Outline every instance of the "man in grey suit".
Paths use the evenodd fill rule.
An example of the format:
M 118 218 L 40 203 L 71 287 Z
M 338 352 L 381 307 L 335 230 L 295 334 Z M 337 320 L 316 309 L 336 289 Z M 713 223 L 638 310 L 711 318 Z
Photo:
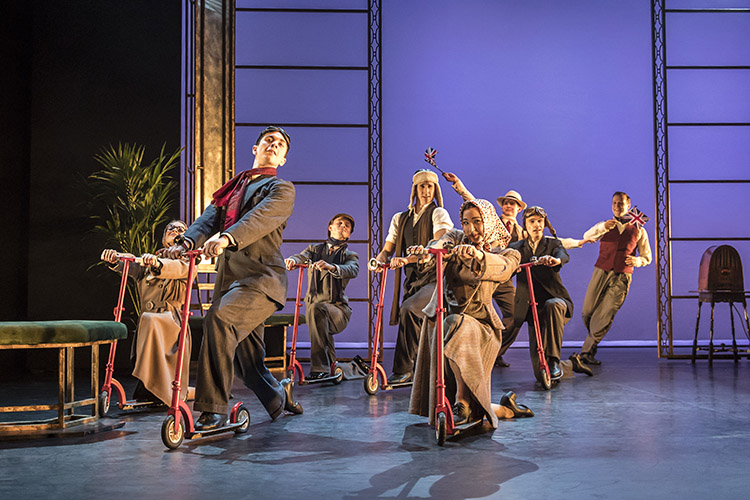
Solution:
M 255 157 L 252 169 L 237 175 L 214 193 L 212 202 L 186 232 L 182 241 L 167 251 L 173 258 L 186 249 L 202 247 L 206 257 L 217 257 L 217 275 L 211 306 L 204 319 L 204 335 L 199 357 L 194 409 L 203 412 L 196 423 L 196 430 L 210 430 L 224 425 L 228 408 L 228 402 L 235 368 L 247 387 L 253 390 L 271 417 L 275 420 L 283 411 L 301 415 L 302 407 L 292 399 L 290 380 L 276 381 L 264 364 L 265 350 L 262 324 L 271 315 L 282 308 L 286 300 L 287 282 L 284 261 L 280 251 L 283 231 L 294 207 L 295 191 L 293 184 L 276 177 L 276 168 L 285 163 L 290 141 L 288 134 L 280 127 L 268 127 L 261 132 L 252 150 Z

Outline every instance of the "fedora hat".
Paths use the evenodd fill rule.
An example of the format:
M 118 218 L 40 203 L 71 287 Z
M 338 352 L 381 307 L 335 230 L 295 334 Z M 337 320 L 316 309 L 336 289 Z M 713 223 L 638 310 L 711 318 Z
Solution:
M 523 201 L 521 195 L 517 191 L 513 190 L 509 190 L 505 195 L 497 198 L 497 204 L 501 207 L 506 199 L 510 199 L 518 203 L 522 210 L 526 208 L 527 204 Z

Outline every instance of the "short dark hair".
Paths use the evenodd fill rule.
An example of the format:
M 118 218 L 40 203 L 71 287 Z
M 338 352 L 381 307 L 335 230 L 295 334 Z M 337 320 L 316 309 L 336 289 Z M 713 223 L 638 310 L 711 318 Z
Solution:
M 256 146 L 259 145 L 264 136 L 270 133 L 278 132 L 282 134 L 287 144 L 287 155 L 290 148 L 290 137 L 288 133 L 282 128 L 277 126 L 269 126 L 262 130 L 255 143 Z
M 627 193 L 620 191 L 616 191 L 612 196 L 613 200 L 614 198 L 614 197 L 619 195 L 620 196 L 624 197 L 628 202 L 631 202 L 631 198 L 630 197 Z
M 351 232 L 353 233 L 355 224 L 354 220 L 352 216 L 346 213 L 339 213 L 337 214 L 331 218 L 328 224 L 329 228 L 332 225 L 335 220 L 341 218 L 347 220 L 350 224 L 351 228 Z M 328 231 L 328 235 L 330 238 L 330 231 Z

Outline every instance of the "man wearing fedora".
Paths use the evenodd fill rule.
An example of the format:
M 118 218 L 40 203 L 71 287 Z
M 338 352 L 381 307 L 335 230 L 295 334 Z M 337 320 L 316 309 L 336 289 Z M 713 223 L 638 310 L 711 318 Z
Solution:
M 436 276 L 433 270 L 418 263 L 416 256 L 405 257 L 407 248 L 418 245 L 426 246 L 430 240 L 438 239 L 454 226 L 448 213 L 443 207 L 443 201 L 437 174 L 427 169 L 419 169 L 413 176 L 409 208 L 405 211 L 397 213 L 393 216 L 383 249 L 374 259 L 379 262 L 386 262 L 390 257 L 390 267 L 396 269 L 394 292 L 390 321 L 391 325 L 399 324 L 392 373 L 388 380 L 390 385 L 411 383 L 423 315 L 422 309 L 429 303 L 436 285 Z M 399 307 L 401 267 L 404 267 L 403 298 Z M 379 272 L 379 267 L 370 269 Z
M 285 258 L 286 270 L 292 270 L 296 264 L 308 263 L 308 287 L 305 299 L 305 316 L 311 343 L 311 365 L 308 380 L 321 379 L 330 376 L 330 367 L 336 359 L 333 336 L 343 331 L 348 324 L 352 313 L 345 290 L 350 280 L 357 277 L 359 270 L 359 261 L 358 254 L 348 249 L 347 243 L 354 228 L 354 218 L 346 213 L 340 213 L 333 216 L 328 225 L 328 237 L 325 242 L 318 244 L 311 244 L 301 253 Z
M 514 190 L 509 190 L 505 195 L 497 198 L 497 202 L 501 209 L 500 218 L 511 236 L 510 244 L 524 238 L 524 231 L 518 223 L 516 218 L 518 213 L 526 208 L 526 204 L 522 199 L 521 194 Z M 500 309 L 502 314 L 502 321 L 505 333 L 511 334 L 514 330 L 514 317 L 513 319 L 515 290 L 512 280 L 508 280 L 497 287 L 493 298 Z M 443 173 L 443 177 L 451 183 L 454 190 L 465 200 L 475 199 L 473 195 L 456 175 L 452 173 Z M 510 365 L 502 357 L 518 335 L 512 337 L 504 334 L 500 353 L 496 361 L 496 365 L 506 367 Z

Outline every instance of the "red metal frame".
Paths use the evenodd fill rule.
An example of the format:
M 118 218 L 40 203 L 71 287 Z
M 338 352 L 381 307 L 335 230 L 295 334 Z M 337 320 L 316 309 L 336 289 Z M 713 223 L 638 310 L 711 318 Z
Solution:
M 537 352 L 539 359 L 540 370 L 543 370 L 546 374 L 547 378 L 550 379 L 550 370 L 547 362 L 542 343 L 539 321 L 537 308 L 537 304 L 535 298 L 531 269 L 534 265 L 539 265 L 538 261 L 533 261 L 524 264 L 520 264 L 518 268 L 524 268 L 526 273 L 529 288 L 530 306 L 531 307 L 537 345 Z
M 443 353 L 444 345 L 444 328 L 445 310 L 443 296 L 443 255 L 447 254 L 449 250 L 441 248 L 431 248 L 427 251 L 436 257 L 437 282 L 436 287 L 437 300 L 436 319 L 436 405 L 434 413 L 436 417 L 442 412 L 446 415 L 446 434 L 451 436 L 454 432 L 454 421 L 451 407 L 445 393 L 444 368 L 444 357 Z
M 107 392 L 107 397 L 106 404 L 109 405 L 112 395 L 112 387 L 116 390 L 118 397 L 118 405 L 119 409 L 130 409 L 139 404 L 134 401 L 127 401 L 124 389 L 121 383 L 113 378 L 114 363 L 117 345 L 117 341 L 113 341 L 110 347 L 108 361 L 106 367 L 104 381 L 100 393 Z M 119 260 L 123 263 L 123 267 L 117 304 L 113 312 L 115 321 L 120 323 L 124 310 L 123 306 L 125 293 L 127 285 L 128 274 L 130 263 L 140 260 L 132 256 L 126 255 L 118 255 Z M 152 403 L 148 402 L 139 405 L 142 406 Z
M 376 380 L 380 380 L 380 389 L 386 389 L 388 385 L 385 371 L 379 361 L 379 352 L 380 340 L 383 330 L 383 319 L 384 297 L 387 279 L 387 273 L 391 266 L 386 263 L 379 266 L 382 270 L 382 278 L 380 286 L 379 301 L 377 306 L 376 323 L 373 339 L 373 346 L 371 351 L 370 368 L 369 373 L 373 374 Z
M 293 382 L 296 374 L 300 383 L 304 382 L 305 378 L 301 365 L 296 358 L 296 350 L 299 322 L 299 316 L 302 304 L 301 301 L 301 293 L 304 274 L 304 269 L 307 268 L 307 264 L 297 264 L 293 267 L 299 269 L 296 297 L 293 328 L 292 337 L 292 341 L 289 358 L 289 368 L 292 372 L 292 380 Z

